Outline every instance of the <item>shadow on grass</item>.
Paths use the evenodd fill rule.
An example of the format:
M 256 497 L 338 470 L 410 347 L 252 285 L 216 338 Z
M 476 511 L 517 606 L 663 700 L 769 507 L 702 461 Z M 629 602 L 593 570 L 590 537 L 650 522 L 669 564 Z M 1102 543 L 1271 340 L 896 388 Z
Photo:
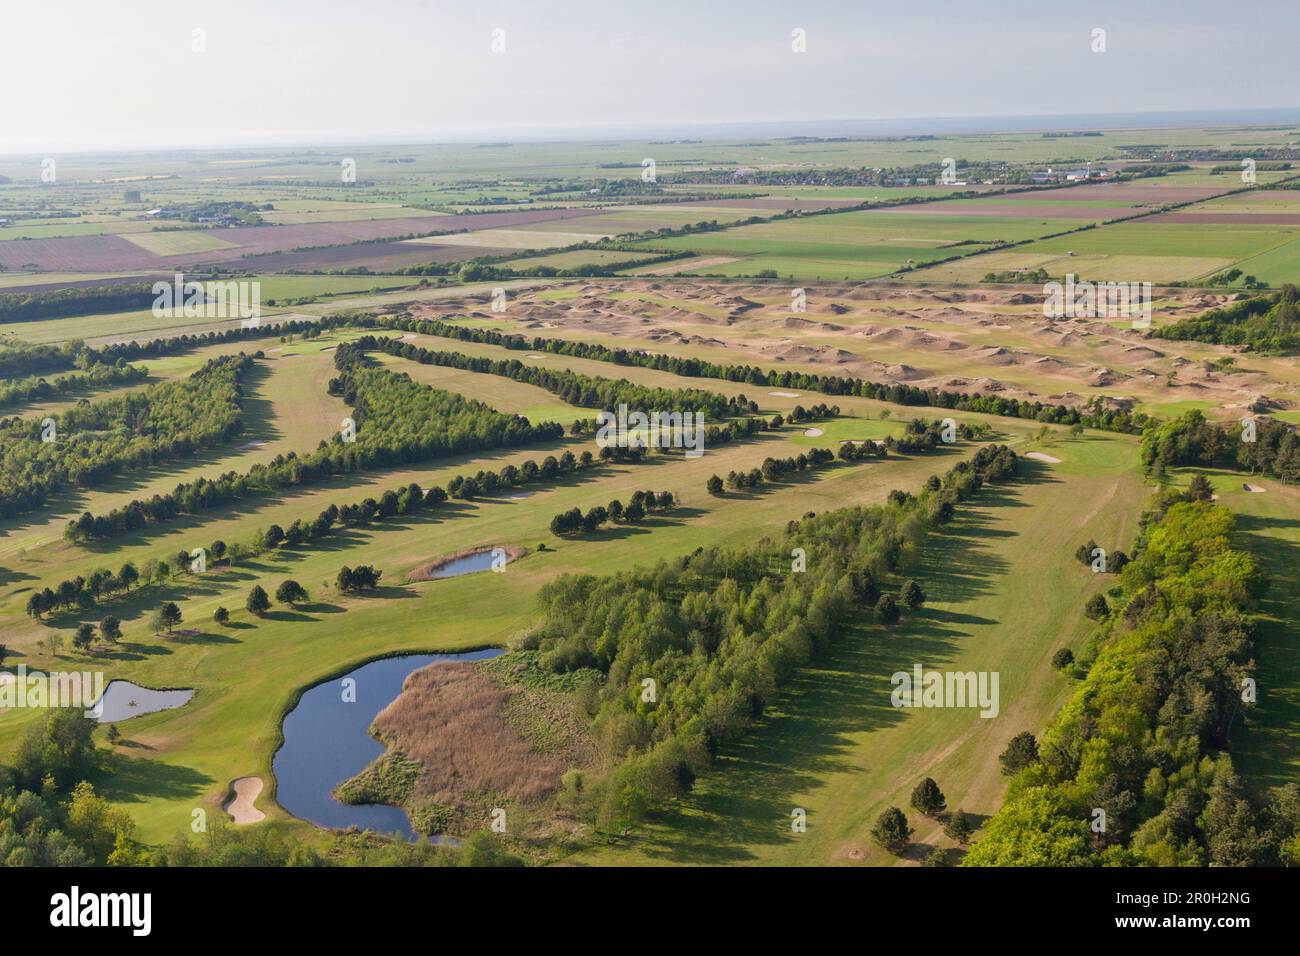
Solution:
M 720 756 L 716 770 L 702 776 L 695 791 L 672 808 L 652 814 L 642 835 L 626 839 L 649 857 L 673 863 L 721 864 L 754 860 L 750 846 L 779 844 L 800 838 L 791 832 L 789 813 L 799 797 L 821 788 L 827 775 L 855 769 L 863 772 L 857 734 L 896 727 L 905 715 L 891 705 L 892 674 L 915 661 L 934 668 L 953 658 L 971 633 L 965 626 L 997 624 L 986 618 L 947 609 L 924 609 L 897 626 L 856 625 L 837 635 L 836 641 L 821 658 L 799 672 L 784 689 L 779 704 Z M 956 519 L 929 542 L 913 575 L 935 603 L 960 604 L 989 593 L 1007 573 L 1006 562 L 991 552 L 989 542 L 1015 534 L 995 527 L 998 509 L 1023 506 L 1013 490 L 992 487 L 975 502 L 963 505 Z
M 1271 584 L 1260 603 L 1256 640 L 1257 674 L 1261 691 L 1257 704 L 1249 711 L 1247 721 L 1238 720 L 1232 735 L 1242 749 L 1242 770 L 1262 787 L 1277 787 L 1296 781 L 1296 769 L 1300 764 L 1300 699 L 1300 617 L 1296 610 L 1295 596 L 1300 588 L 1300 542 L 1284 536 L 1300 537 L 1300 518 L 1238 514 L 1237 519 L 1238 547 L 1245 547 L 1256 559 Z
M 111 771 L 102 778 L 97 787 L 101 795 L 114 802 L 130 804 L 149 799 L 178 800 L 189 798 L 198 799 L 214 782 L 211 777 L 190 767 L 179 766 L 116 752 L 111 759 Z M 119 728 L 129 740 L 129 729 Z

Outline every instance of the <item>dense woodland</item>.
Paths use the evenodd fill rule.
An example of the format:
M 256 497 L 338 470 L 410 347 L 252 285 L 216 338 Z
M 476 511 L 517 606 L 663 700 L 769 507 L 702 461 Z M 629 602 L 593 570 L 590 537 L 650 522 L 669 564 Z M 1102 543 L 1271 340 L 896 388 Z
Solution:
M 1300 481 L 1300 436 L 1292 426 L 1280 421 L 1262 418 L 1255 422 L 1253 440 L 1243 424 L 1224 425 L 1210 421 L 1198 410 L 1192 410 L 1180 417 L 1149 428 L 1142 436 L 1142 462 L 1148 473 L 1162 478 L 1168 468 L 1182 466 L 1223 467 L 1272 476 L 1286 482 Z
M 1153 330 L 1152 335 L 1157 338 L 1185 341 L 1190 340 L 1230 346 L 1241 346 L 1257 352 L 1290 354 L 1300 350 L 1300 321 L 1297 316 L 1297 301 L 1300 296 L 1296 286 L 1288 284 L 1277 294 L 1247 298 L 1218 309 L 1212 309 Z

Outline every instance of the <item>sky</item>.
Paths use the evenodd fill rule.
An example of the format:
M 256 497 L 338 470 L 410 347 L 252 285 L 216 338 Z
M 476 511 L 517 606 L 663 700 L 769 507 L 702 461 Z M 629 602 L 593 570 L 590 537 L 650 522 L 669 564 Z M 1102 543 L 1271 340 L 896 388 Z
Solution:
M 1294 69 L 1294 38 L 1300 34 L 1300 4 L 1292 0 L 1139 0 L 927 0 L 923 3 L 825 0 L 264 0 L 54 0 L 44 3 L 4 0 L 0 13 L 0 153 L 79 149 L 170 148 L 348 142 L 415 142 L 493 138 L 570 138 L 582 130 L 831 120 L 1084 114 L 1300 107 L 1300 70 Z M 1095 52 L 1097 30 L 1104 30 L 1104 52 Z

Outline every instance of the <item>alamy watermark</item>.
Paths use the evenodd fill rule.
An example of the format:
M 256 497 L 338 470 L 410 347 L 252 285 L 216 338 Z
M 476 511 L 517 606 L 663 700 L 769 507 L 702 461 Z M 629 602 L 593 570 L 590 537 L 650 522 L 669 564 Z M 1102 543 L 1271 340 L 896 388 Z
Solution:
M 894 689 L 891 694 L 891 704 L 897 708 L 980 708 L 980 718 L 995 718 L 999 712 L 999 672 L 965 672 L 926 670 L 919 664 L 914 664 L 912 672 L 899 671 L 890 676 Z
M 643 448 L 684 448 L 686 458 L 700 458 L 704 451 L 704 414 L 700 412 L 655 412 L 629 411 L 627 404 L 620 404 L 617 413 L 603 410 L 596 417 L 597 431 L 596 440 L 598 447 Z
M 101 716 L 104 691 L 104 675 L 102 671 L 40 672 L 28 672 L 26 664 L 19 664 L 16 672 L 0 672 L 0 710 L 19 708 L 41 709 L 56 707 L 81 708 L 87 718 L 97 719 Z
M 1053 281 L 1043 284 L 1043 315 L 1047 318 L 1131 318 L 1133 328 L 1147 328 L 1151 324 L 1152 282 L 1099 282 L 1077 281 L 1073 274 L 1068 274 L 1064 283 Z
M 243 327 L 254 328 L 260 324 L 261 312 L 261 282 L 257 280 L 204 281 L 186 280 L 179 271 L 172 282 L 160 281 L 154 283 L 151 292 L 155 296 L 151 313 L 157 318 L 207 318 L 240 319 Z

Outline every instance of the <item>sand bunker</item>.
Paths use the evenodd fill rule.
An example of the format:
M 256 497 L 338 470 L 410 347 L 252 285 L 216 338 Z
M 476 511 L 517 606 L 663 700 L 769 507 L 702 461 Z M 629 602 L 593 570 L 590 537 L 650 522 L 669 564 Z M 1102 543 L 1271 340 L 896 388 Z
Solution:
M 234 780 L 231 786 L 233 793 L 223 806 L 237 825 L 256 823 L 265 819 L 265 814 L 253 805 L 263 788 L 263 783 L 260 777 L 248 776 Z
M 1024 457 L 1049 463 L 1060 463 L 1061 459 L 1042 452 L 1027 452 Z
M 768 394 L 775 397 L 792 398 L 800 397 L 800 393 L 785 391 L 773 391 Z
M 240 450 L 248 450 L 263 447 L 267 442 L 263 440 L 254 440 L 243 444 L 240 446 Z
M 1261 486 L 1250 484 L 1244 484 L 1243 486 L 1246 491 L 1254 493 L 1264 493 L 1267 489 Z
M 823 430 L 819 428 L 813 427 L 805 430 L 804 435 L 807 437 L 819 437 L 824 434 Z

